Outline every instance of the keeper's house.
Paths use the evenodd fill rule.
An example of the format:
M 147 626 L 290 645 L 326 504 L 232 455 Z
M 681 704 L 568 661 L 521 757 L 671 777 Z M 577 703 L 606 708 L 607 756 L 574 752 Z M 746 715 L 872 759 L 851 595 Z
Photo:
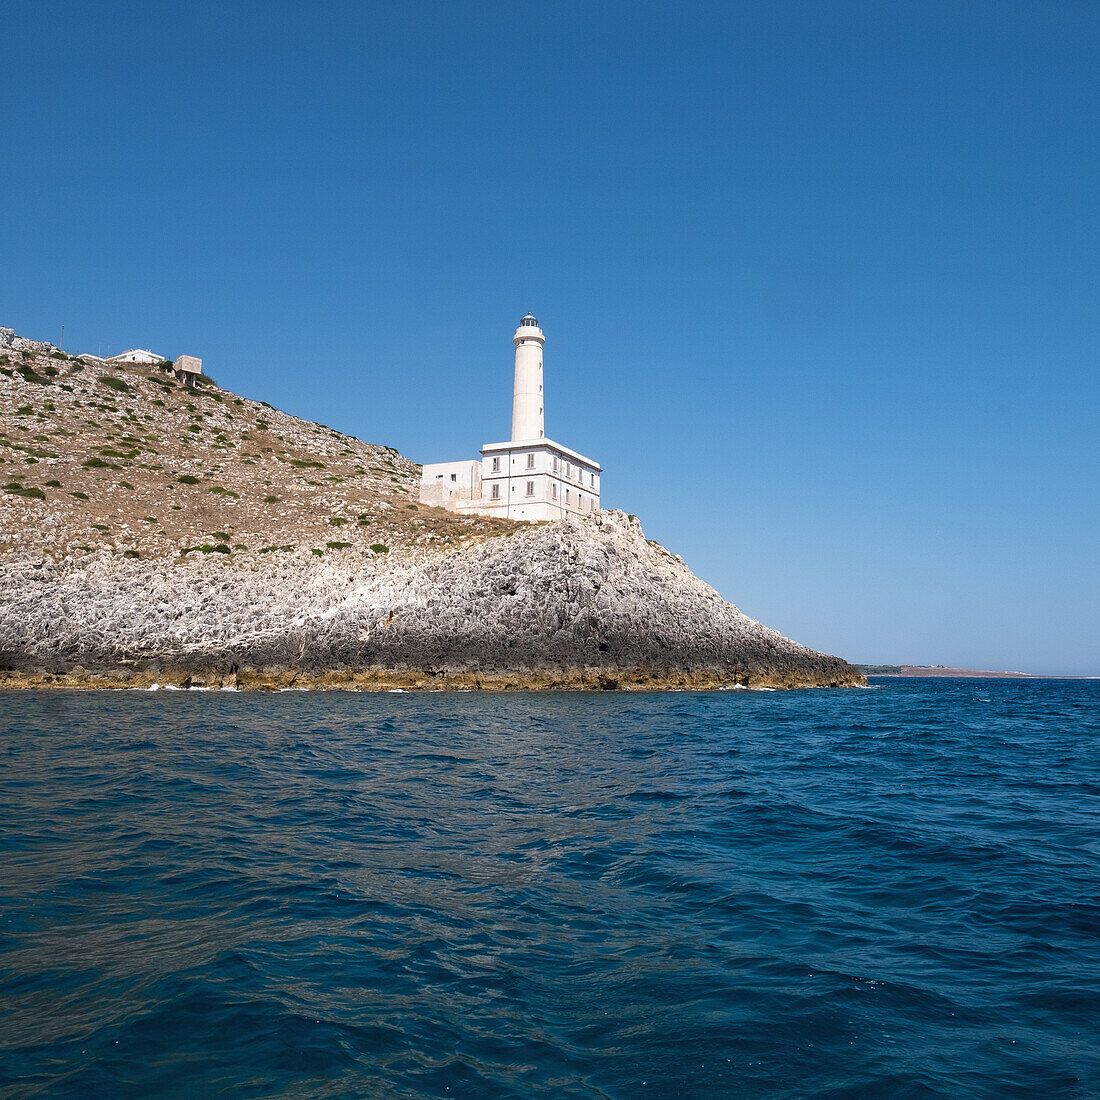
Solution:
M 586 514 L 600 509 L 600 464 L 544 436 L 543 355 L 545 337 L 533 315 L 524 316 L 513 338 L 515 349 L 515 370 L 511 440 L 482 447 L 480 460 L 424 464 L 420 489 L 420 502 L 462 512 L 529 520 L 552 520 L 568 514 Z

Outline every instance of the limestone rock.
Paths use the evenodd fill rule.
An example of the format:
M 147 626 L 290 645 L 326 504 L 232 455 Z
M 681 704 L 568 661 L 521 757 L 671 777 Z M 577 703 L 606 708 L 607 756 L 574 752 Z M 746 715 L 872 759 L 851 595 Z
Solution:
M 691 573 L 681 559 L 646 539 L 637 520 L 620 512 L 602 512 L 536 525 L 451 513 L 417 504 L 419 468 L 392 450 L 301 420 L 220 389 L 185 389 L 140 364 L 103 364 L 75 359 L 0 330 L 0 455 L 7 470 L 0 495 L 0 683 L 47 683 L 55 676 L 80 685 L 167 681 L 269 687 L 312 683 L 325 686 L 731 687 L 861 683 L 863 677 L 844 661 L 808 650 L 744 615 Z

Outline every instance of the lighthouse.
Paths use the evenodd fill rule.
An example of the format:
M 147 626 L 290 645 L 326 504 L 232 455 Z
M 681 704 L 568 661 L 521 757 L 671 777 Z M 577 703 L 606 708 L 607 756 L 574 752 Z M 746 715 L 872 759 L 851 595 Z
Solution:
M 529 313 L 522 318 L 513 338 L 515 349 L 514 385 L 511 441 L 517 441 L 540 439 L 544 437 L 543 388 L 543 351 L 545 337 L 534 316 Z
M 599 511 L 602 469 L 600 464 L 544 435 L 543 351 L 546 338 L 533 313 L 523 316 L 512 338 L 515 350 L 511 434 L 510 441 L 484 444 L 480 460 L 424 464 L 422 470 L 420 502 L 464 513 L 474 513 L 515 520 L 544 521 Z

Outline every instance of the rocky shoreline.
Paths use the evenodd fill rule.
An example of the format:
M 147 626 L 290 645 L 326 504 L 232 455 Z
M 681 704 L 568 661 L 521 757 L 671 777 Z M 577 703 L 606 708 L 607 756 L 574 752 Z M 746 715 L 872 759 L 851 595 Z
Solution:
M 61 674 L 0 671 L 0 690 L 208 690 L 254 692 L 304 691 L 403 692 L 461 691 L 516 692 L 567 691 L 622 691 L 643 692 L 678 691 L 789 690 L 816 687 L 844 687 L 863 686 L 859 679 L 839 678 L 828 682 L 799 677 L 745 676 L 746 682 L 731 683 L 726 678 L 703 674 L 658 677 L 639 672 L 616 674 L 578 671 L 574 673 L 531 675 L 424 674 L 339 670 L 324 674 L 304 674 L 296 671 L 264 672 L 245 670 L 227 673 L 204 669 L 189 670 L 133 671 L 118 670 L 97 674 L 80 671 Z

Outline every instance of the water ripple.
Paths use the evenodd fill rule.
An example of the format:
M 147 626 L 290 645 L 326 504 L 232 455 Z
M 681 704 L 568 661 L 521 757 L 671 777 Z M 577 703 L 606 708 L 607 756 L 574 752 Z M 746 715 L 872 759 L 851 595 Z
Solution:
M 636 695 L 46 693 L 3 696 L 0 784 L 4 871 L 0 884 L 0 1096 L 9 1097 L 713 1097 L 1082 1097 L 1100 1094 L 1100 891 L 1097 683 L 892 681 L 868 691 Z

